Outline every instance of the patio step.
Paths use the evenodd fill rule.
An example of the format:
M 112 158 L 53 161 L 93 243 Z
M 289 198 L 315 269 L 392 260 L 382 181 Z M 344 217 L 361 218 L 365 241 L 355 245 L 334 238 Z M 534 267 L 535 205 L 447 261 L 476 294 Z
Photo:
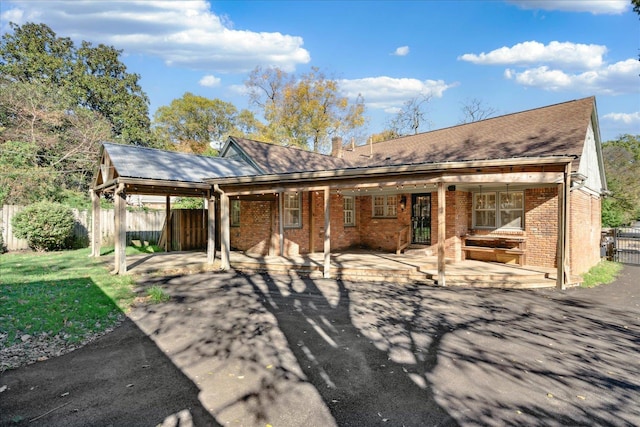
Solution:
M 500 288 L 526 289 L 555 287 L 556 283 L 555 280 L 549 278 L 544 273 L 527 275 L 515 274 L 462 274 L 458 275 L 446 274 L 446 286 L 465 286 L 477 288 L 487 287 Z M 427 273 L 427 276 L 432 279 L 437 283 L 437 274 Z
M 403 249 L 403 254 L 406 255 L 413 255 L 432 256 L 435 254 L 434 253 L 430 246 L 422 245 L 409 245 L 404 251 Z

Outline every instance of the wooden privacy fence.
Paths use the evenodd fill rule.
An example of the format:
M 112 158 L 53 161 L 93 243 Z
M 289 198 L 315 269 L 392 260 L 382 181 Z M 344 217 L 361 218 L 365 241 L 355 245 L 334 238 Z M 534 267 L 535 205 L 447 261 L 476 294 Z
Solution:
M 155 245 L 160 238 L 166 215 L 164 211 L 134 211 L 127 213 L 127 245 L 133 240 L 145 241 Z M 4 205 L 0 211 L 0 225 L 4 239 L 6 249 L 10 251 L 28 249 L 26 240 L 16 238 L 13 233 L 13 228 L 11 224 L 11 218 L 26 207 L 13 205 Z M 72 209 L 75 218 L 74 235 L 77 245 L 85 247 L 89 245 L 91 228 L 91 211 Z M 115 228 L 114 221 L 114 213 L 112 209 L 100 210 L 100 223 L 102 243 L 106 245 L 113 245 Z
M 165 222 L 158 245 L 164 247 L 166 243 L 167 233 L 170 233 L 171 251 L 183 251 L 201 249 L 206 249 L 208 236 L 207 221 L 207 209 L 177 209 L 171 211 L 171 215 L 169 225 Z

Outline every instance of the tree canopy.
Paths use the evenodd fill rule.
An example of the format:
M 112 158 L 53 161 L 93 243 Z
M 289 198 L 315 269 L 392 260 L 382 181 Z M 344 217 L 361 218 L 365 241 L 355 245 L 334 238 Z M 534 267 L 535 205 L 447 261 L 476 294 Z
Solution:
M 626 135 L 621 136 L 615 140 L 605 142 L 602 147 L 608 188 L 612 195 L 604 200 L 602 210 L 603 226 L 613 227 L 628 224 L 640 218 L 640 135 Z
M 16 83 L 37 83 L 63 91 L 69 108 L 83 107 L 100 114 L 110 123 L 113 138 L 118 142 L 145 145 L 150 145 L 150 121 L 148 115 L 148 98 L 139 85 L 140 75 L 128 73 L 126 67 L 120 60 L 121 51 L 113 47 L 100 44 L 96 47 L 84 40 L 79 48 L 69 38 L 59 37 L 45 24 L 27 23 L 21 26 L 11 23 L 12 32 L 3 34 L 0 44 L 0 73 L 4 86 Z
M 60 201 L 70 197 L 77 198 L 72 192 L 86 194 L 98 159 L 100 143 L 105 140 L 146 145 L 152 142 L 149 124 L 147 98 L 138 83 L 139 75 L 127 73 L 124 63 L 119 62 L 121 51 L 105 45 L 94 47 L 86 41 L 77 48 L 69 38 L 57 36 L 47 25 L 30 23 L 21 26 L 11 23 L 12 32 L 3 34 L 0 43 L 0 148 L 0 203 L 28 204 L 40 200 Z
M 223 143 L 229 135 L 234 133 L 249 137 L 254 135 L 259 124 L 250 111 L 246 110 L 239 111 L 233 104 L 217 99 L 210 99 L 187 92 L 181 98 L 173 100 L 170 105 L 160 107 L 155 113 L 153 126 L 159 141 L 165 141 L 167 147 L 200 154 L 216 154 L 212 151 L 211 143 Z
M 312 150 L 317 153 L 329 150 L 331 137 L 335 135 L 343 135 L 358 128 L 364 124 L 364 102 L 360 96 L 353 104 L 345 97 L 340 96 L 338 81 L 328 77 L 315 66 L 310 72 L 297 77 L 277 68 L 264 68 L 258 67 L 251 72 L 246 84 L 252 104 L 262 111 L 266 124 L 261 133 L 261 139 L 288 146 L 295 146 Z

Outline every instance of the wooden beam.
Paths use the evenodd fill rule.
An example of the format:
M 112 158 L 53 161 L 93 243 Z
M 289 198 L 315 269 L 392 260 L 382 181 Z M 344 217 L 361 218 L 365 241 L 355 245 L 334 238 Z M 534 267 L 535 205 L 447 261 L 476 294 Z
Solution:
M 438 182 L 438 230 L 437 253 L 438 275 L 438 286 L 446 286 L 445 281 L 445 252 L 446 230 L 446 199 L 445 182 Z
M 324 278 L 330 278 L 330 239 L 331 235 L 330 212 L 330 188 L 328 185 L 324 190 L 324 245 L 323 249 L 324 253 L 324 265 L 323 272 Z
M 278 195 L 278 233 L 279 245 L 280 249 L 279 254 L 280 256 L 284 256 L 284 208 L 283 204 L 284 194 L 285 193 L 281 192 Z
M 229 197 L 224 193 L 220 194 L 221 228 L 221 269 L 226 271 L 230 269 L 230 220 Z
M 214 264 L 216 251 L 215 248 L 215 237 L 216 229 L 215 225 L 216 213 L 216 209 L 215 196 L 211 192 L 208 197 L 207 216 L 207 263 L 210 265 Z
M 100 255 L 102 235 L 101 234 L 101 230 L 100 217 L 101 219 L 100 193 L 90 189 L 90 193 L 92 205 L 92 221 L 91 244 L 91 257 L 99 257 Z
M 479 172 L 473 171 L 451 174 L 436 172 L 428 174 L 417 174 L 410 177 L 399 176 L 350 178 L 346 179 L 335 179 L 330 181 L 332 190 L 371 190 L 396 188 L 400 191 L 424 188 L 430 192 L 432 187 L 439 182 L 450 184 L 476 184 L 480 183 L 491 184 L 556 184 L 563 179 L 563 171 L 557 171 L 539 170 L 510 172 L 509 168 L 501 168 L 491 172 L 483 171 Z M 273 185 L 259 183 L 255 186 L 247 185 L 229 187 L 227 191 L 230 196 L 255 196 L 260 195 L 265 197 L 270 193 L 316 191 L 323 191 L 325 186 L 314 183 L 305 184 L 295 183 L 285 186 L 280 183 Z M 550 165 L 546 169 L 553 169 Z
M 165 202 L 165 216 L 166 228 L 165 233 L 166 231 L 165 248 L 165 252 L 170 252 L 172 248 L 172 232 L 171 209 L 171 197 L 167 194 Z
M 115 201 L 114 217 L 115 235 L 115 274 L 126 274 L 127 270 L 126 261 L 126 194 L 124 190 L 124 185 L 120 184 L 114 195 Z

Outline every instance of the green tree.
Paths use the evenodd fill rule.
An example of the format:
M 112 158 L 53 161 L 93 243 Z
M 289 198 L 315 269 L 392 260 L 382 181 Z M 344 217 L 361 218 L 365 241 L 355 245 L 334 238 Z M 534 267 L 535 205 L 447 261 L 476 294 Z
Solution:
M 640 217 L 640 135 L 627 135 L 620 136 L 617 140 L 605 142 L 602 147 L 607 185 L 612 194 L 609 198 L 604 201 L 602 209 L 602 220 L 604 226 L 613 227 L 628 224 Z
M 287 146 L 295 146 L 319 152 L 328 151 L 331 137 L 350 132 L 364 124 L 364 100 L 360 97 L 351 104 L 346 97 L 340 96 L 338 80 L 329 78 L 315 66 L 309 73 L 296 77 L 276 68 L 263 69 L 259 67 L 251 72 L 246 84 L 248 88 L 251 102 L 262 111 L 266 122 L 261 139 Z
M 5 81 L 15 83 L 39 83 L 52 88 L 59 88 L 67 94 L 68 108 L 83 107 L 100 114 L 107 119 L 110 124 L 114 139 L 124 143 L 147 145 L 151 143 L 150 124 L 148 113 L 148 99 L 138 83 L 141 76 L 126 72 L 126 67 L 120 60 L 121 51 L 109 46 L 101 45 L 95 47 L 84 41 L 78 49 L 69 38 L 59 37 L 45 24 L 26 23 L 22 26 L 11 23 L 12 32 L 3 34 L 0 44 L 0 75 Z
M 246 110 L 239 111 L 233 104 L 217 99 L 210 99 L 187 92 L 181 98 L 173 100 L 170 105 L 159 107 L 155 114 L 153 126 L 160 140 L 164 140 L 179 146 L 182 150 L 205 154 L 211 152 L 210 143 L 223 143 L 230 134 L 235 133 L 245 135 L 254 131 L 257 122 L 252 113 Z
M 79 106 L 69 107 L 68 93 L 64 89 L 38 83 L 24 82 L 10 82 L 0 79 L 0 85 L 3 95 L 0 99 L 0 203 L 27 204 L 40 200 L 61 200 L 66 189 L 86 193 L 97 161 L 100 142 L 110 137 L 110 124 L 97 113 Z

